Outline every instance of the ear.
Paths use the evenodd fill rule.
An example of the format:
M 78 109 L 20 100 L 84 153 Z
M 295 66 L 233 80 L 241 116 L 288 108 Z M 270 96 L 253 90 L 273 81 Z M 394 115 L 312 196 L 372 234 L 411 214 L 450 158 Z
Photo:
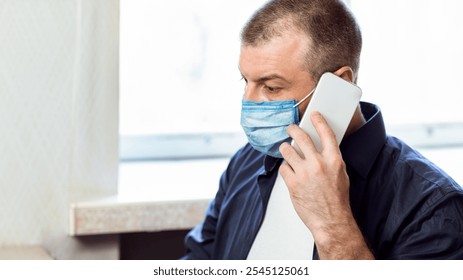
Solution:
M 334 72 L 334 74 L 342 78 L 347 81 L 351 82 L 351 84 L 354 80 L 354 74 L 352 68 L 351 68 L 348 66 L 344 66 Z

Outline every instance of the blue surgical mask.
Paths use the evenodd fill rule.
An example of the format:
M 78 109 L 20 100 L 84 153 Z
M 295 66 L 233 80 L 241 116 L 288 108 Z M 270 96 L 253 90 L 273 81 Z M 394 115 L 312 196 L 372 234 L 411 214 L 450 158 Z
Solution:
M 283 158 L 278 147 L 284 142 L 288 142 L 291 140 L 286 131 L 289 125 L 300 123 L 298 105 L 310 96 L 314 91 L 313 89 L 308 95 L 298 102 L 295 100 L 271 101 L 255 102 L 242 99 L 241 124 L 250 144 L 257 150 L 261 152 L 276 158 Z

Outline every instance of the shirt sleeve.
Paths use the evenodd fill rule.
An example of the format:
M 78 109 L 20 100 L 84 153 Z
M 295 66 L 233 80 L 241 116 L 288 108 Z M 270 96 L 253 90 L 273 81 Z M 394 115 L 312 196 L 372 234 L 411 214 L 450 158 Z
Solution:
M 220 182 L 219 189 L 214 199 L 210 203 L 207 209 L 205 217 L 202 223 L 193 228 L 185 237 L 185 243 L 186 253 L 181 259 L 203 260 L 212 258 L 213 254 L 215 237 L 217 230 L 217 223 L 220 212 L 221 205 L 224 195 L 224 189 L 226 186 L 228 181 L 227 176 L 227 172 L 224 172 L 221 177 Z
M 406 225 L 399 235 L 397 241 L 392 249 L 390 259 L 412 259 L 416 260 L 427 259 L 463 259 L 463 196 L 461 192 L 456 192 L 446 195 L 437 203 L 431 206 L 427 205 L 421 207 L 427 207 L 425 211 L 417 211 L 418 214 L 414 217 L 408 225 Z

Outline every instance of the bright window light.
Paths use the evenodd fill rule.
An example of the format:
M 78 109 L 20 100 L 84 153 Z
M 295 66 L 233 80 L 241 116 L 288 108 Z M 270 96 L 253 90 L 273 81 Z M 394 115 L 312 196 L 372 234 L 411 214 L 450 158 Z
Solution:
M 252 13 L 266 1 L 260 0 L 244 0 L 240 1 L 220 0 L 177 0 L 121 0 L 120 78 L 121 104 L 120 134 L 124 135 L 200 133 L 242 131 L 239 123 L 241 99 L 245 89 L 238 68 L 238 63 L 240 44 L 239 38 L 242 25 Z
M 256 9 L 264 4 L 266 0 L 194 0 L 121 0 L 120 51 L 120 115 L 121 159 L 211 157 L 228 156 L 246 141 L 239 124 L 241 100 L 245 88 L 238 69 L 239 47 L 239 35 L 243 25 Z M 432 146 L 461 145 L 463 141 L 463 114 L 460 108 L 463 103 L 463 92 L 459 77 L 459 68 L 463 63 L 463 42 L 460 38 L 463 17 L 459 14 L 463 9 L 463 2 L 457 0 L 451 1 L 422 0 L 418 1 L 384 0 L 373 1 L 347 0 L 361 25 L 364 41 L 358 85 L 364 90 L 362 100 L 378 104 L 382 109 L 389 132 L 407 140 L 411 145 Z
M 463 42 L 461 38 L 463 19 L 461 12 L 463 8 L 463 2 L 456 0 L 437 1 L 433 0 L 415 0 L 411 1 L 395 0 L 383 0 L 373 1 L 351 0 L 351 7 L 361 26 L 364 42 L 360 68 L 359 85 L 364 91 L 363 99 L 379 104 L 382 109 L 385 120 L 389 125 L 412 124 L 435 124 L 463 122 L 463 115 L 461 107 L 463 103 L 463 89 L 461 85 L 460 68 L 463 63 Z

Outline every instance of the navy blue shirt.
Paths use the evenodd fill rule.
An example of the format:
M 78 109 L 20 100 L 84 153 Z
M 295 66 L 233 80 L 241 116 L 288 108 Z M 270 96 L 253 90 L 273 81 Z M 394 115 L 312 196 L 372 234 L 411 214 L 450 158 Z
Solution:
M 367 122 L 357 131 L 342 140 L 340 148 L 350 181 L 350 201 L 353 215 L 370 249 L 377 259 L 463 259 L 463 189 L 440 169 L 417 152 L 398 139 L 387 135 L 379 108 L 372 104 L 361 102 L 361 108 Z M 262 223 L 271 192 L 282 160 L 263 155 L 247 144 L 233 156 L 226 170 L 221 177 L 218 192 L 210 204 L 203 222 L 189 232 L 185 239 L 186 252 L 185 259 L 246 259 L 253 242 Z M 314 248 L 314 259 L 318 259 L 318 252 Z

